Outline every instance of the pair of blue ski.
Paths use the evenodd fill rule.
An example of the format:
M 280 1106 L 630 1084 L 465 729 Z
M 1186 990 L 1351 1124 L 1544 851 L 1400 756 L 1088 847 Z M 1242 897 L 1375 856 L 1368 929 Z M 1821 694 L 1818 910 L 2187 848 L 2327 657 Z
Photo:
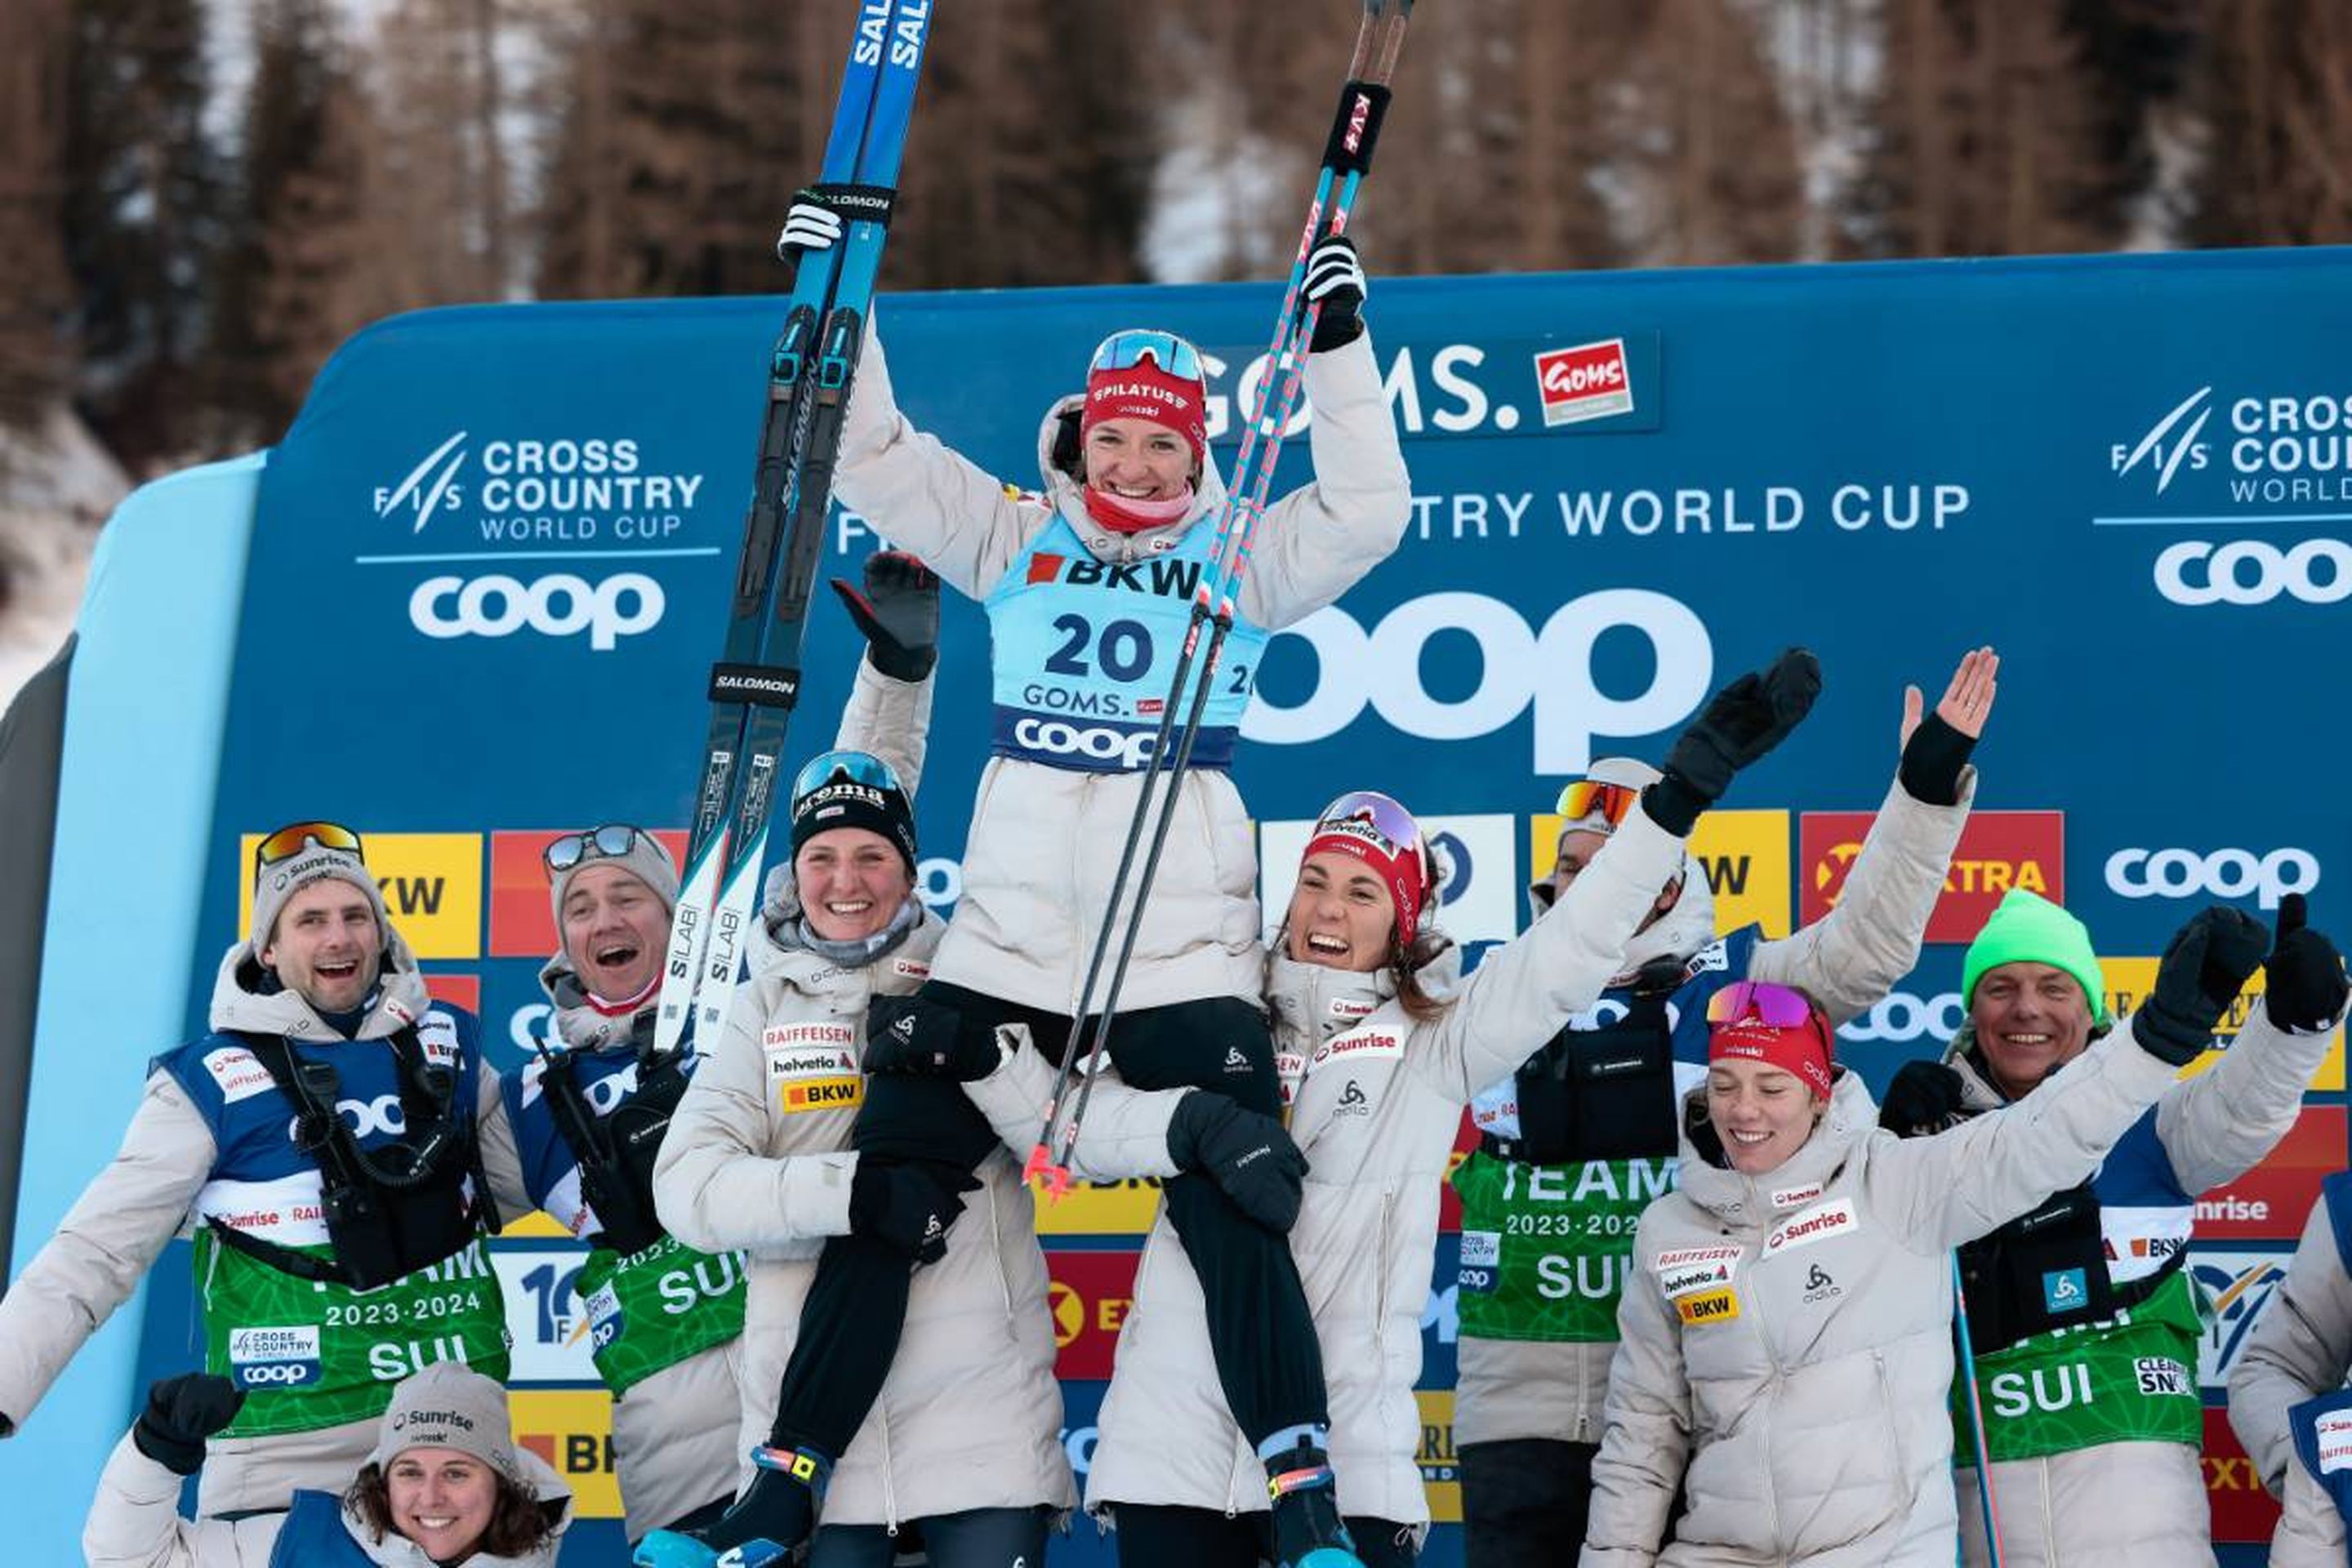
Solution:
M 712 1040 L 724 1020 L 755 910 L 787 725 L 802 685 L 800 660 L 811 590 L 824 541 L 836 455 L 886 235 L 933 10 L 933 0 L 862 0 L 817 188 L 850 220 L 842 244 L 802 255 L 784 325 L 771 356 L 767 405 L 728 631 L 708 689 L 713 708 L 685 868 L 663 977 L 654 1046 L 661 1053 L 678 1048 L 690 1024 L 699 1039 Z

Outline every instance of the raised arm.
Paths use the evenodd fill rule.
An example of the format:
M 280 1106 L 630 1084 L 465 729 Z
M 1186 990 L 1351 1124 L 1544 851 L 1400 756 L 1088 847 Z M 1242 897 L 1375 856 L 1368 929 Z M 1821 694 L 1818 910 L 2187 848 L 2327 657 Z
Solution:
M 959 591 L 975 599 L 985 595 L 1048 515 L 1041 502 L 1024 500 L 1012 489 L 908 421 L 896 404 L 886 357 L 870 317 L 844 425 L 835 489 L 843 506 L 860 514 L 892 542 L 917 554 Z
M 2330 939 L 2308 925 L 2305 896 L 2295 892 L 2281 901 L 2274 947 L 2265 961 L 2266 991 L 2227 1050 L 2211 1068 L 2179 1087 L 2158 1106 L 2157 1132 L 2182 1190 L 2193 1195 L 2237 1177 L 2261 1162 L 2293 1126 L 2302 1107 L 2303 1096 L 2345 1014 L 2347 987 L 2341 958 Z
M 1749 977 L 1793 986 L 1814 997 L 1834 1026 L 1866 1012 L 1916 964 L 1927 919 L 1941 890 L 1974 794 L 1976 775 L 1967 760 L 1990 714 L 1997 689 L 1998 657 L 1988 647 L 1965 656 L 1932 715 L 1922 717 L 1918 689 L 1906 688 L 1899 770 L 1834 907 L 1822 918 L 1784 938 L 1759 943 L 1752 954 Z
M 865 562 L 863 592 L 836 578 L 832 584 L 867 641 L 867 653 L 859 664 L 836 731 L 835 749 L 866 752 L 892 766 L 911 803 L 919 785 L 931 714 L 939 627 L 939 579 L 919 559 L 900 552 L 877 552 Z
M 76 1352 L 134 1289 L 184 1221 L 215 1162 L 216 1147 L 208 1125 L 168 1072 L 153 1071 L 119 1152 L 65 1215 L 57 1232 L 0 1297 L 0 1436 L 22 1425 Z
M 191 1372 L 152 1384 L 144 1408 L 131 1433 L 118 1444 L 101 1475 L 84 1531 L 85 1561 L 93 1568 L 196 1568 L 197 1564 L 261 1561 L 276 1533 L 270 1526 L 247 1527 L 220 1520 L 184 1521 L 176 1510 L 183 1481 L 202 1468 L 207 1439 L 228 1427 L 245 1397 L 225 1376 Z
M 770 1154 L 767 1070 L 760 1036 L 775 994 L 775 984 L 755 980 L 740 987 L 716 1047 L 698 1066 L 673 1117 L 656 1162 L 654 1186 L 656 1210 L 663 1226 L 686 1245 L 709 1253 L 741 1247 L 764 1258 L 814 1258 L 826 1237 L 850 1232 L 849 1202 L 857 1155 L 847 1151 L 778 1156 Z

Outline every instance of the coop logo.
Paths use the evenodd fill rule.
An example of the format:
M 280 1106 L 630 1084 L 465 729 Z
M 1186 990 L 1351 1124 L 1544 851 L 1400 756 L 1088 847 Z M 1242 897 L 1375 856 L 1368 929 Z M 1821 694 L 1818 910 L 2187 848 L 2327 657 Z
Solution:
M 1888 994 L 1860 1017 L 1849 1021 L 1837 1031 L 1840 1038 L 1848 1042 L 1897 1044 L 1926 1039 L 1938 1043 L 1951 1039 L 1966 1020 L 1966 1011 L 1958 992 L 1946 992 L 1925 997 L 1900 991 Z
M 317 1383 L 323 1374 L 320 1344 L 320 1330 L 316 1326 L 243 1327 L 231 1330 L 228 1344 L 231 1380 L 246 1390 L 298 1388 Z
M 1149 763 L 1156 742 L 1156 733 L 1149 729 L 1124 730 L 1103 726 L 1078 726 L 1061 721 L 1022 716 L 1011 725 L 1011 742 L 1023 752 L 1076 759 L 1094 771 L 1134 771 Z
M 447 639 L 467 637 L 503 637 L 526 629 L 546 637 L 567 637 L 586 634 L 593 651 L 612 651 L 622 638 L 646 632 L 658 624 L 666 609 L 666 596 L 659 582 L 642 574 L 627 571 L 594 583 L 572 574 L 553 574 L 527 583 L 509 575 L 493 574 L 469 580 L 453 575 L 433 576 L 417 584 L 409 600 L 409 617 L 415 629 L 430 638 Z
M 2158 553 L 2152 577 L 2160 595 L 2170 602 L 2196 608 L 2219 604 L 2247 605 L 2267 604 L 2284 595 L 2311 605 L 2334 604 L 2352 596 L 2352 544 L 2331 538 L 2315 538 L 2284 548 L 2263 540 L 2237 540 L 2217 545 L 2208 541 L 2180 541 Z
M 2198 439 L 2212 415 L 2210 384 L 2198 390 L 2160 418 L 2132 445 L 2117 444 L 2111 448 L 2110 464 L 2118 479 L 2140 471 L 2154 477 L 2156 493 L 2163 494 L 2184 466 L 2195 471 L 2206 468 L 2210 459 L 2210 447 Z
M 1306 744 L 1328 739 L 1357 721 L 1368 706 L 1402 733 L 1426 740 L 1462 741 L 1501 731 L 1533 708 L 1533 769 L 1538 773 L 1579 773 L 1590 766 L 1596 737 L 1652 735 L 1685 719 L 1712 688 L 1712 643 L 1704 622 L 1680 600 L 1649 590 L 1607 589 L 1571 598 L 1534 628 L 1514 605 L 1483 595 L 1449 591 L 1408 599 L 1384 614 L 1370 630 L 1345 608 L 1327 606 L 1276 636 L 1276 647 L 1294 637 L 1313 654 L 1313 684 L 1302 700 L 1278 706 L 1259 685 L 1241 727 L 1245 738 L 1277 744 Z M 1623 630 L 1640 635 L 1654 658 L 1648 685 L 1629 693 L 1604 692 L 1592 675 L 1594 649 L 1604 635 Z M 1433 696 L 1423 679 L 1423 651 L 1441 631 L 1468 637 L 1476 646 L 1476 685 L 1465 695 L 1453 695 L 1470 659 L 1430 660 L 1449 695 Z
M 1534 356 L 1543 420 L 1548 428 L 1632 412 L 1633 402 L 1624 342 L 1619 338 L 1540 353 Z
M 2115 851 L 2105 861 L 2105 882 L 2111 891 L 2126 899 L 2211 897 L 2232 900 L 2253 894 L 2261 909 L 2275 909 L 2286 894 L 2311 891 L 2320 884 L 2320 868 L 2315 857 L 2302 847 L 2286 847 L 2261 853 L 2235 847 L 2204 853 L 2180 848 L 2148 849 L 2131 847 Z

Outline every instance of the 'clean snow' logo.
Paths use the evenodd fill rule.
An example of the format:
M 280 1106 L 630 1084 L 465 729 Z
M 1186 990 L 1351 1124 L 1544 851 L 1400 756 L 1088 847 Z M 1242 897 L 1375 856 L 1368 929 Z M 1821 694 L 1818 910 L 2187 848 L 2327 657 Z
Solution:
M 2202 470 L 2210 460 L 2210 446 L 2198 440 L 2212 415 L 2211 384 L 2200 388 L 2161 417 L 2129 448 L 2120 443 L 2111 447 L 2111 466 L 2118 479 L 2128 475 L 2144 464 L 2156 476 L 2156 492 L 2162 495 L 2183 466 Z

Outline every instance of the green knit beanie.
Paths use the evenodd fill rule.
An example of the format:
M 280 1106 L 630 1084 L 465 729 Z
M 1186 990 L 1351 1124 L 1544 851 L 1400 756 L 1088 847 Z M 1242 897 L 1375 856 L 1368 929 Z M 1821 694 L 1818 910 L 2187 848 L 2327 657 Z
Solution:
M 2110 1023 L 2103 976 L 2088 931 L 2081 921 L 2058 905 L 2027 889 L 2012 889 L 2007 894 L 1966 951 L 1963 963 L 1962 994 L 1964 1005 L 1971 1005 L 1979 980 L 1990 969 L 2013 962 L 2039 963 L 2062 970 L 2075 977 L 2084 992 L 2095 1026 Z

